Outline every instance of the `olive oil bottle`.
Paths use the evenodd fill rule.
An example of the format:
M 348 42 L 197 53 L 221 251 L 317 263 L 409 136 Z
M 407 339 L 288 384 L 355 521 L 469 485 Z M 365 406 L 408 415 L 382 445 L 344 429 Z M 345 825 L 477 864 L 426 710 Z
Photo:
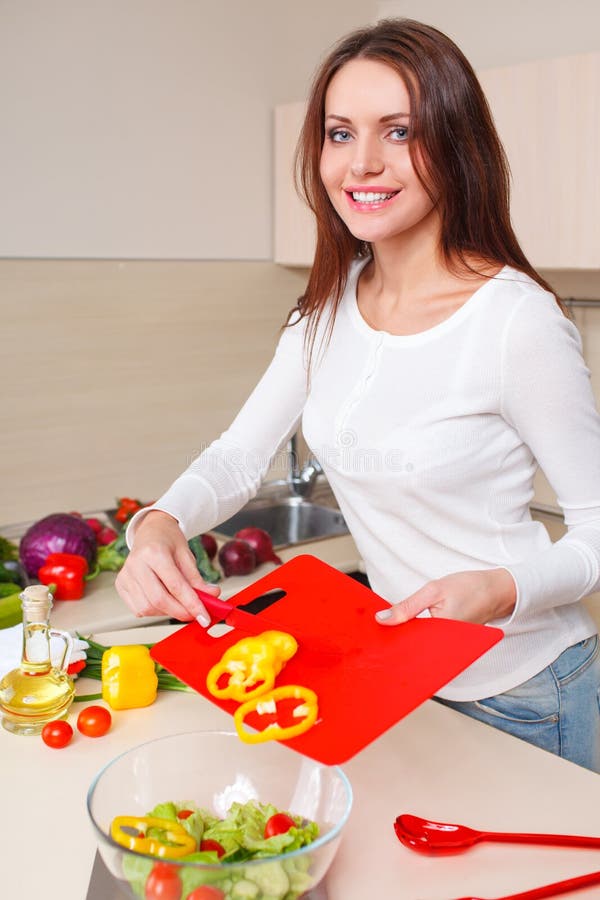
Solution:
M 24 589 L 20 596 L 23 610 L 23 644 L 21 665 L 7 674 L 0 681 L 0 715 L 3 727 L 10 732 L 22 735 L 39 734 L 46 723 L 55 719 L 66 718 L 75 692 L 74 683 L 66 671 L 72 648 L 72 637 L 67 633 L 50 628 L 49 621 L 53 597 L 44 585 L 33 585 Z M 56 637 L 64 641 L 65 647 L 59 666 L 52 665 L 50 646 L 50 637 Z

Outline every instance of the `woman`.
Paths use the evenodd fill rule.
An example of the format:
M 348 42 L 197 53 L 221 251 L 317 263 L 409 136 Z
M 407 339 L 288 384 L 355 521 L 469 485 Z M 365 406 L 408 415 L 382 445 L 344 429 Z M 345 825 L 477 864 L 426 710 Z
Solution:
M 600 772 L 600 666 L 596 628 L 580 600 L 600 584 L 600 426 L 577 332 L 550 289 L 525 258 L 510 225 L 507 164 L 484 97 L 472 69 L 456 46 L 438 30 L 410 20 L 385 20 L 343 38 L 322 64 L 314 80 L 298 151 L 302 187 L 317 220 L 317 250 L 307 289 L 289 318 L 271 364 L 229 429 L 182 474 L 150 511 L 132 521 L 128 536 L 134 547 L 116 585 L 137 615 L 159 613 L 209 622 L 191 586 L 202 586 L 185 539 L 216 526 L 241 508 L 256 491 L 272 457 L 302 422 L 305 438 L 322 465 L 363 558 L 373 589 L 396 606 L 378 616 L 383 625 L 397 625 L 418 614 L 500 625 L 506 638 L 438 693 L 442 702 Z M 553 546 L 542 524 L 531 521 L 528 508 L 538 461 L 559 496 L 570 532 Z

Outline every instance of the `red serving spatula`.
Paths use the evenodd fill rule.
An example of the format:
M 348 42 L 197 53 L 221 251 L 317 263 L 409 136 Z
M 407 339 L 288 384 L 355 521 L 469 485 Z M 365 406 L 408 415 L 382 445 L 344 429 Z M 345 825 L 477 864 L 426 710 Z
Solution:
M 600 849 L 600 837 L 581 835 L 567 835 L 563 834 L 484 831 L 462 825 L 435 821 L 410 814 L 401 814 L 395 819 L 394 828 L 398 840 L 405 846 L 420 853 L 433 855 L 452 854 L 466 851 L 478 843 L 486 841 L 508 843 L 523 843 L 543 845 L 588 847 Z
M 500 897 L 492 898 L 483 898 L 472 896 L 458 898 L 458 900 L 542 900 L 562 894 L 574 891 L 596 884 L 600 884 L 600 871 L 596 871 L 532 889 L 517 893 Z

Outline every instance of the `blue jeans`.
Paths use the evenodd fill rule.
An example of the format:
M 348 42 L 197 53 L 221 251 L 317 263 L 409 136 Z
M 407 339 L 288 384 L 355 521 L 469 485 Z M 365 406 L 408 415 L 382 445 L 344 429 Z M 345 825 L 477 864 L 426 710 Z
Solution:
M 460 702 L 436 698 L 441 703 L 582 766 L 600 773 L 600 656 L 599 637 L 595 635 L 568 648 L 552 663 L 538 674 L 522 684 L 506 692 L 476 701 Z

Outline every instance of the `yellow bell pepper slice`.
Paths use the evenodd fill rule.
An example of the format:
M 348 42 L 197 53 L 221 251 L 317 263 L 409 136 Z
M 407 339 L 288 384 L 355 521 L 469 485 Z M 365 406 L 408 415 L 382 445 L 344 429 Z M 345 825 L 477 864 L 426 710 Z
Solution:
M 294 656 L 298 648 L 298 644 L 296 640 L 292 635 L 285 632 L 277 631 L 265 631 L 259 636 L 264 640 L 270 643 L 279 657 L 287 662 L 290 658 Z
M 153 703 L 156 698 L 158 686 L 158 679 L 154 663 L 146 646 L 140 645 L 112 646 L 102 654 L 102 697 L 115 710 L 144 707 Z
M 257 671 L 248 680 L 243 677 L 236 679 L 236 671 L 231 669 L 229 664 L 221 661 L 212 667 L 207 676 L 207 688 L 212 695 L 220 699 L 232 699 L 242 702 L 261 695 L 274 687 L 275 675 L 273 671 L 261 673 Z M 224 673 L 230 676 L 228 681 L 223 687 L 219 687 L 218 682 Z M 247 681 L 251 682 L 256 687 L 246 686 Z
M 273 688 L 276 676 L 298 648 L 296 640 L 286 632 L 268 631 L 255 636 L 245 638 L 230 647 L 223 655 L 220 661 L 209 670 L 206 683 L 210 693 L 220 699 L 233 699 L 241 702 L 252 699 L 269 691 Z M 226 684 L 219 688 L 219 681 L 225 674 L 229 676 Z
M 284 685 L 260 696 L 244 703 L 237 708 L 234 713 L 234 723 L 240 739 L 246 743 L 253 744 L 264 742 L 270 740 L 286 740 L 306 732 L 315 724 L 318 714 L 318 701 L 317 694 L 310 689 L 299 685 Z M 294 713 L 300 712 L 302 716 L 297 724 L 283 727 L 276 723 L 269 724 L 262 731 L 252 732 L 245 729 L 245 719 L 252 712 L 259 711 L 257 707 L 274 704 L 276 709 L 277 702 L 289 698 L 297 699 L 302 702 L 295 708 Z
M 177 859 L 196 851 L 196 841 L 185 829 L 182 825 L 169 819 L 150 816 L 120 816 L 113 819 L 111 826 L 111 836 L 116 842 L 130 850 L 166 859 Z M 165 834 L 163 839 L 152 836 L 131 835 L 122 830 L 127 827 L 132 828 L 139 832 L 145 832 L 149 827 L 164 830 Z

